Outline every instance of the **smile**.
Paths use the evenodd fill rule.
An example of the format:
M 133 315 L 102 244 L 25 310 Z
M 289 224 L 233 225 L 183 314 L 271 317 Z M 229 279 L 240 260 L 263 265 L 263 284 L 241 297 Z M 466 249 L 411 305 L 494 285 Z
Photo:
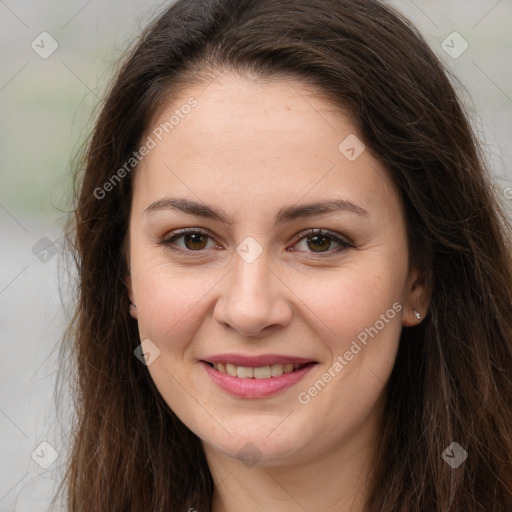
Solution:
M 291 373 L 306 366 L 306 364 L 295 364 L 291 363 L 285 364 L 276 364 L 265 366 L 255 367 L 239 366 L 229 363 L 208 363 L 214 368 L 220 372 L 230 375 L 230 376 L 245 379 L 265 379 L 278 377 L 284 374 Z
M 240 366 L 232 363 L 210 362 L 204 360 L 199 362 L 215 386 L 235 397 L 250 399 L 270 397 L 295 385 L 317 364 L 316 362 L 300 363 L 276 363 L 263 366 Z

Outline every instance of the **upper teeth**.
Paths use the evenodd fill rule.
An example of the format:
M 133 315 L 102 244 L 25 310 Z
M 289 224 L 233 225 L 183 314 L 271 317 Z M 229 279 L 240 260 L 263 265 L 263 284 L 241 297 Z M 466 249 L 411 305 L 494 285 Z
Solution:
M 273 377 L 277 377 L 285 373 L 290 373 L 306 365 L 303 364 L 274 364 L 269 366 L 257 367 L 249 367 L 239 366 L 229 363 L 213 363 L 213 367 L 222 373 L 226 373 L 232 376 L 242 378 L 246 378 L 265 379 Z

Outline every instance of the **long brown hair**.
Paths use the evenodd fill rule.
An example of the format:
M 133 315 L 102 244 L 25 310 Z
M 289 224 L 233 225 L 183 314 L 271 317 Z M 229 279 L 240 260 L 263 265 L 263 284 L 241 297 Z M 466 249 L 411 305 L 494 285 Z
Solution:
M 104 186 L 132 157 L 157 110 L 184 84 L 206 81 L 225 69 L 242 74 L 305 80 L 350 114 L 364 142 L 389 171 L 405 203 L 411 260 L 423 268 L 431 290 L 430 309 L 422 324 L 402 331 L 396 363 L 388 384 L 388 394 L 366 511 L 375 512 L 512 511 L 512 256 L 509 221 L 492 187 L 489 172 L 465 114 L 442 65 L 414 27 L 403 16 L 376 0 L 178 0 L 157 17 L 140 37 L 117 71 L 88 143 L 77 178 L 75 213 L 68 234 L 78 270 L 78 298 L 64 351 L 71 356 L 76 416 L 65 482 L 69 512 L 165 511 L 210 510 L 213 483 L 199 439 L 171 411 L 133 351 L 140 343 L 136 322 L 129 315 L 124 244 L 131 202 L 131 182 L 136 168 L 129 169 L 106 190 Z M 467 460 L 455 470 L 442 459 L 442 452 L 455 441 L 469 454 Z

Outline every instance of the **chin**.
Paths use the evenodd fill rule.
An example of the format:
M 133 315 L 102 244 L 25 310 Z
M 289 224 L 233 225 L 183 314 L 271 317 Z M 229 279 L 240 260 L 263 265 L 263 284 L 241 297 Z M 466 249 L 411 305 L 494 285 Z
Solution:
M 251 427 L 237 425 L 236 428 L 226 425 L 227 431 L 236 433 L 231 436 L 226 432 L 220 437 L 205 436 L 199 435 L 206 447 L 232 458 L 239 459 L 248 467 L 255 464 L 267 466 L 274 466 L 284 463 L 293 463 L 305 456 L 304 449 L 309 451 L 313 446 L 310 440 L 304 439 L 303 435 L 294 435 L 293 429 L 275 428 L 280 422 L 274 423 L 273 429 L 268 429 L 268 422 L 255 422 Z

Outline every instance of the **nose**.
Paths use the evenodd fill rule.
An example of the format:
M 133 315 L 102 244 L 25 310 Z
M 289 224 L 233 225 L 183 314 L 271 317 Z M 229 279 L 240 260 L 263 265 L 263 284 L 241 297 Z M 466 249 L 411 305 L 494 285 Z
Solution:
M 271 326 L 278 326 L 285 327 L 290 322 L 292 315 L 292 310 L 289 299 L 290 295 L 289 289 L 276 273 L 269 266 L 269 261 L 264 251 L 256 260 L 249 263 L 239 256 L 235 255 L 233 268 L 222 281 L 220 293 L 214 309 L 213 316 L 216 321 L 235 330 L 244 336 L 251 337 L 261 336 L 269 330 Z

